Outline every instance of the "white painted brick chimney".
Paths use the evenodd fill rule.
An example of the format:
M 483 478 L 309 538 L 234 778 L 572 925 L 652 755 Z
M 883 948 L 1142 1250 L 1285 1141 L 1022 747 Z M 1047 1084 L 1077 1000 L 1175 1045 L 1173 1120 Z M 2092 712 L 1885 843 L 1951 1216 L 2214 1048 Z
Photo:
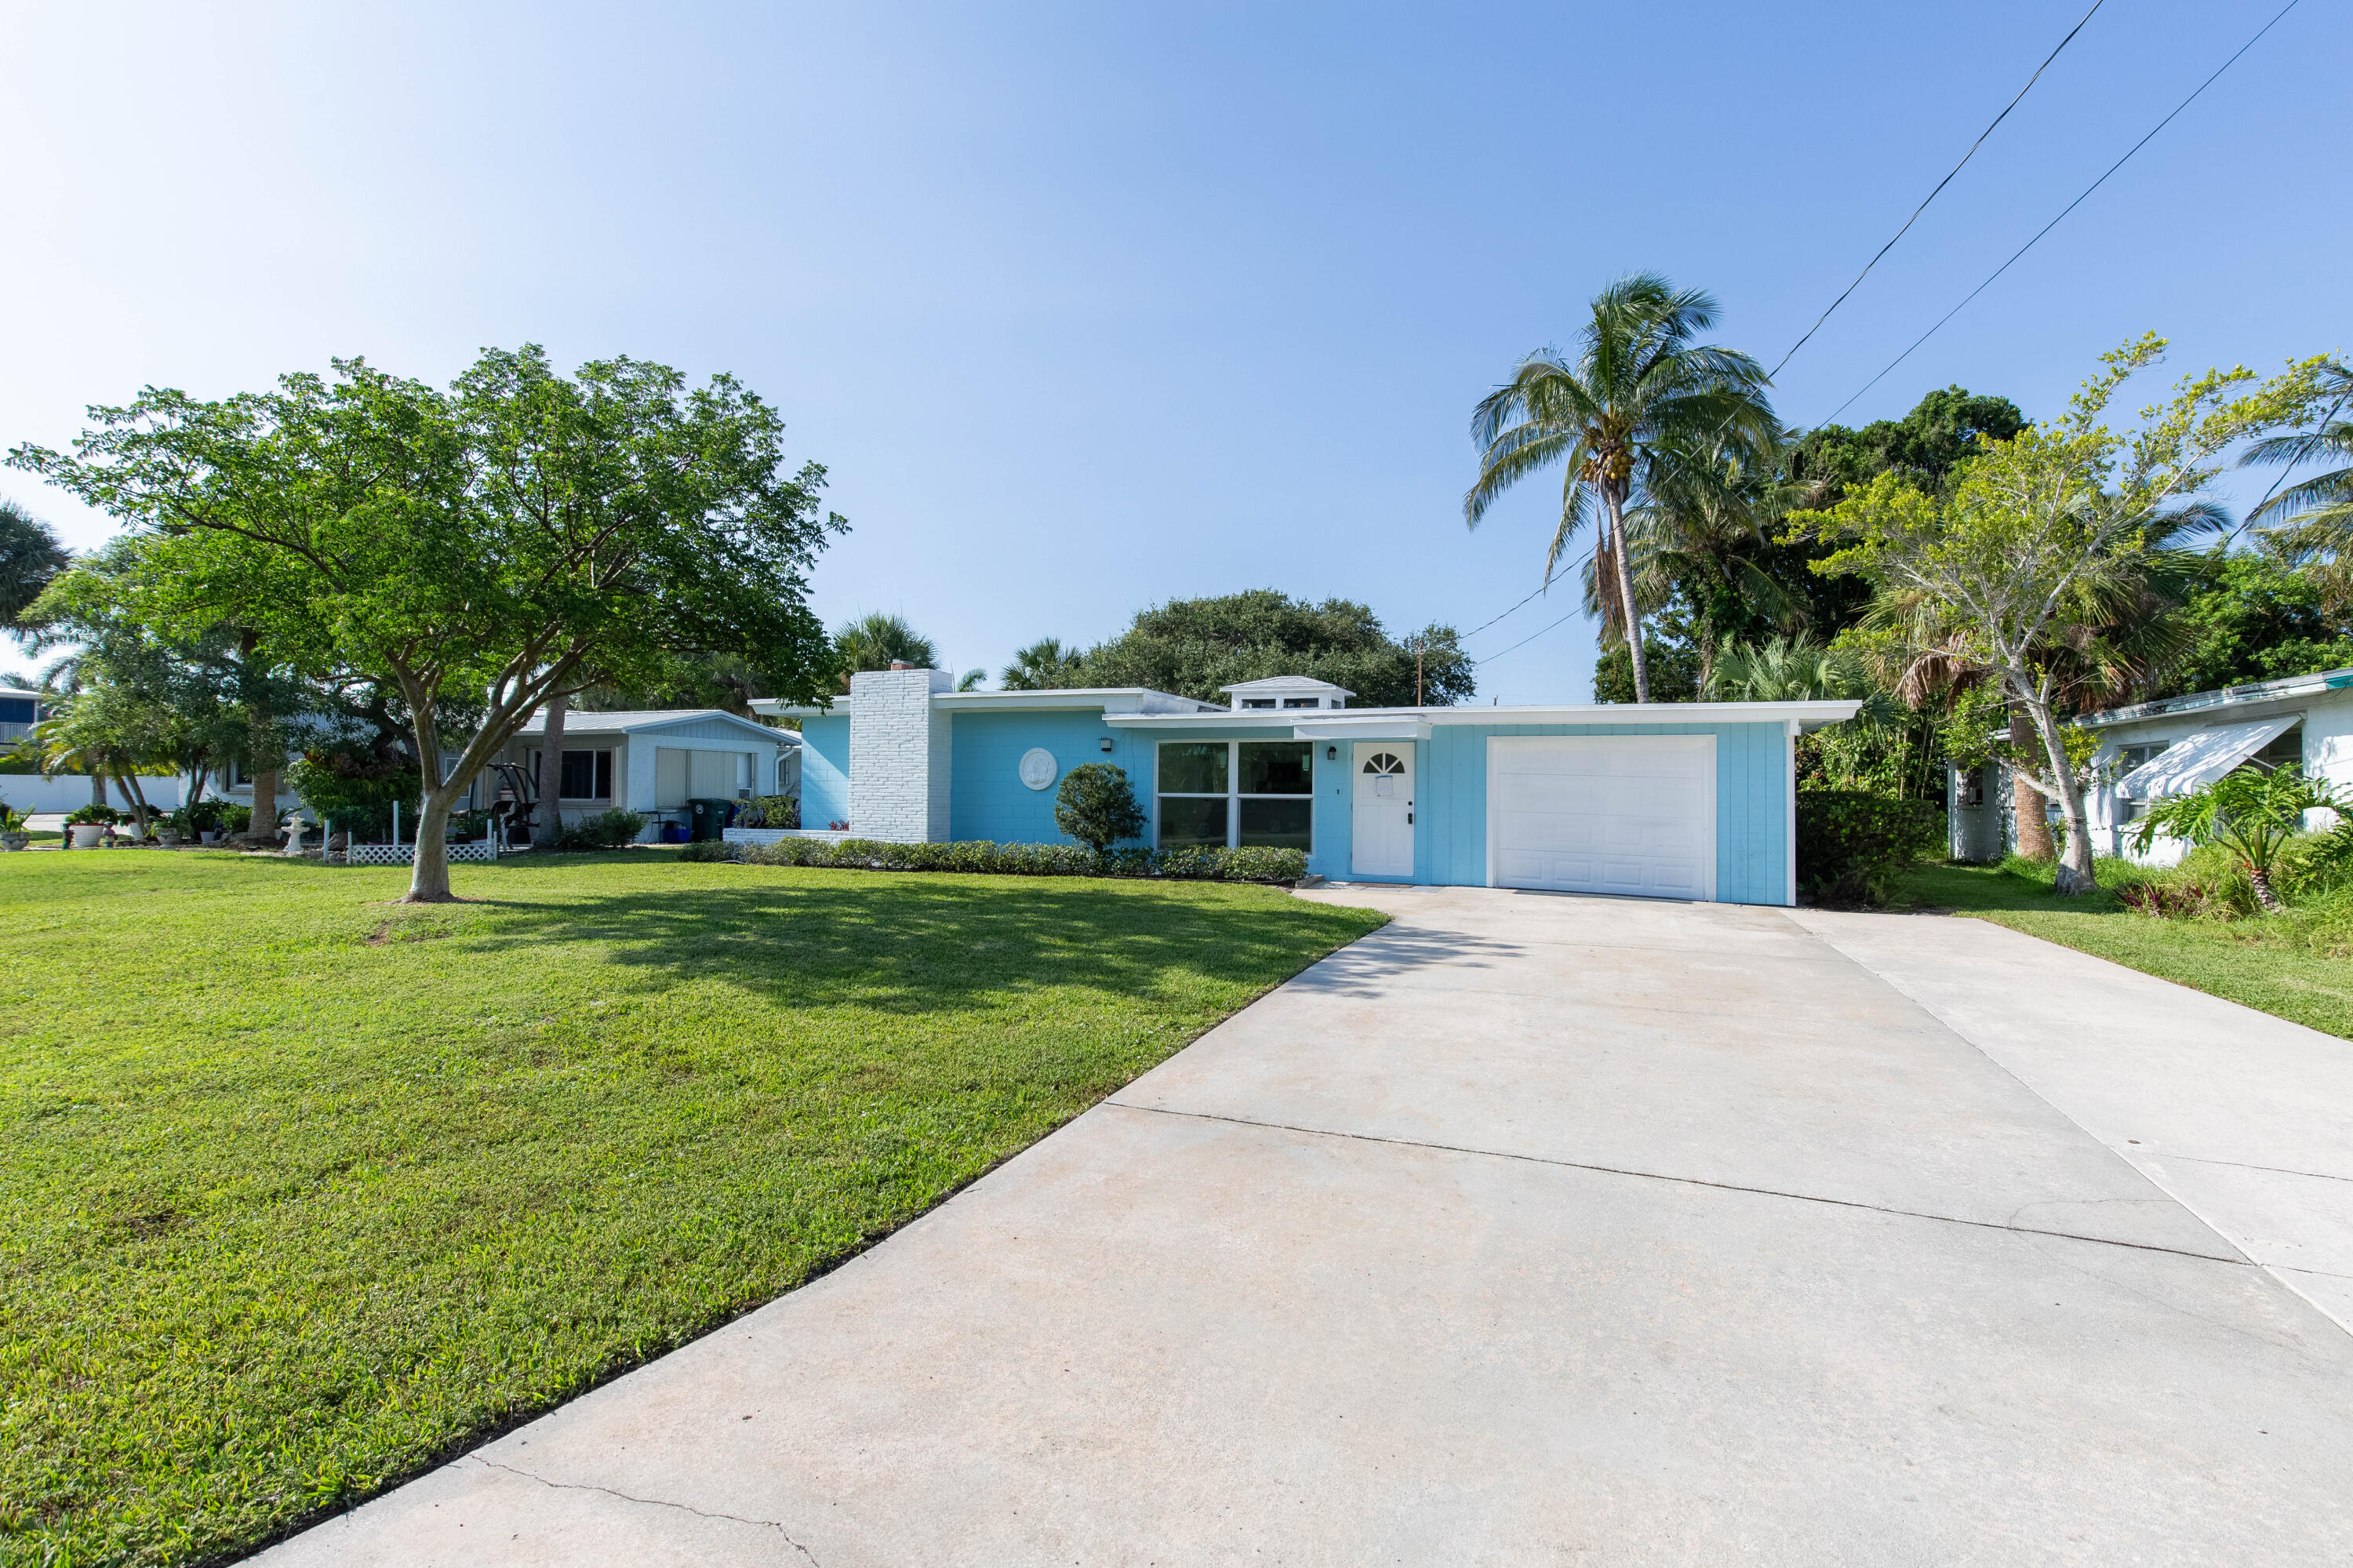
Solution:
M 850 679 L 849 822 L 854 837 L 900 842 L 944 842 L 948 839 L 951 715 L 932 704 L 932 695 L 953 691 L 954 678 L 948 672 L 923 669 L 855 673 Z

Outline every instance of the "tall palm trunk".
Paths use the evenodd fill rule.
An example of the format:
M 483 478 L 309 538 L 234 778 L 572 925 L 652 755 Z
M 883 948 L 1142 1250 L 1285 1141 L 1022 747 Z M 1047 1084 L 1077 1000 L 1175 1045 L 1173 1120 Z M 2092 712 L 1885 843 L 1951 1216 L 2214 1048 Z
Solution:
M 563 749 L 568 700 L 560 695 L 553 697 L 544 705 L 544 725 L 538 780 L 539 800 L 534 816 L 533 842 L 552 849 L 561 835 L 560 802 L 562 784 Z
M 1620 600 L 1621 619 L 1629 649 L 1637 704 L 1650 703 L 1650 690 L 1641 631 L 1641 616 L 1635 600 L 1622 513 L 1623 498 L 1615 485 L 1603 485 L 1603 499 L 1609 524 L 1615 571 Z
M 2012 784 L 2018 853 L 2027 859 L 2047 862 L 2058 859 L 2058 850 L 2048 823 L 2046 797 L 2024 779 L 2012 777 Z M 2009 733 L 2012 755 L 2022 758 L 2042 744 L 2031 716 L 2021 704 L 2011 702 L 2009 712 Z

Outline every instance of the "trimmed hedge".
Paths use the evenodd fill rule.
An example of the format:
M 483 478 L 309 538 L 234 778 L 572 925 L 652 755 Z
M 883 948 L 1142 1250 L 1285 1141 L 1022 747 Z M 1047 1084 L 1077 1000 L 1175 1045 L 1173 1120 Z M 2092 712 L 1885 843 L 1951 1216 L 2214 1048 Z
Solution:
M 1126 876 L 1275 883 L 1294 881 L 1306 874 L 1306 854 L 1296 850 L 1250 847 L 1155 850 L 1141 847 L 1115 848 L 1100 854 L 1082 845 L 1048 843 L 1000 843 L 985 841 L 909 843 L 851 840 L 838 843 L 814 838 L 787 838 L 770 844 L 748 845 L 721 842 L 690 845 L 681 858 L 693 860 L 736 860 L 754 864 L 872 870 L 949 872 L 1007 875 Z
M 1945 811 L 1928 803 L 1862 791 L 1802 789 L 1797 792 L 1796 839 L 1799 885 L 1804 896 L 1820 903 L 1879 905 L 1886 902 L 1901 872 L 1914 863 L 1944 853 L 1947 841 Z

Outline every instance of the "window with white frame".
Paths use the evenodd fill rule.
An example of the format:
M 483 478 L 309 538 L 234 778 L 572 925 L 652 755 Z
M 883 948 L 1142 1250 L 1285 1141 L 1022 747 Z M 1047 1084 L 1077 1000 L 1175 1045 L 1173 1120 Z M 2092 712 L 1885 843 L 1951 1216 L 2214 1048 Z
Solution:
M 1283 741 L 1168 741 L 1157 747 L 1155 820 L 1159 847 L 1279 847 L 1312 852 L 1312 743 Z
M 608 800 L 612 798 L 613 752 L 608 747 L 579 750 L 566 749 L 562 754 L 559 799 L 577 800 Z
M 2119 780 L 2157 758 L 2169 747 L 2169 741 L 2123 747 L 2118 753 L 2115 777 Z M 2114 824 L 2119 828 L 2137 820 L 2147 810 L 2147 802 L 2128 798 L 2118 792 L 2115 799 Z

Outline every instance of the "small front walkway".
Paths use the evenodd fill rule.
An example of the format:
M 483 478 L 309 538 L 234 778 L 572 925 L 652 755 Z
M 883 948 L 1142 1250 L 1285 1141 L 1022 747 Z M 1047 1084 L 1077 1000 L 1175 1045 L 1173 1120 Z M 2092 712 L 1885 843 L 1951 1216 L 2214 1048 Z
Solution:
M 1891 1563 L 2342 1561 L 2353 1549 L 2353 1337 L 2324 1314 L 2325 1226 L 2297 1232 L 2281 1255 L 2183 1160 L 2333 1179 L 2327 1120 L 2348 1105 L 2341 1059 L 2270 1032 L 2274 1021 L 2102 964 L 2095 994 L 2073 989 L 2088 959 L 1975 923 L 1460 890 L 1337 888 L 1308 896 L 1392 909 L 1398 923 L 1318 965 L 885 1244 L 726 1329 L 265 1556 L 269 1564 L 751 1563 Z M 2230 1150 L 2314 1092 L 2334 1106 L 2239 1157 Z M 2147 1086 L 2219 1080 L 2233 1060 L 2241 1080 L 2204 1096 Z

